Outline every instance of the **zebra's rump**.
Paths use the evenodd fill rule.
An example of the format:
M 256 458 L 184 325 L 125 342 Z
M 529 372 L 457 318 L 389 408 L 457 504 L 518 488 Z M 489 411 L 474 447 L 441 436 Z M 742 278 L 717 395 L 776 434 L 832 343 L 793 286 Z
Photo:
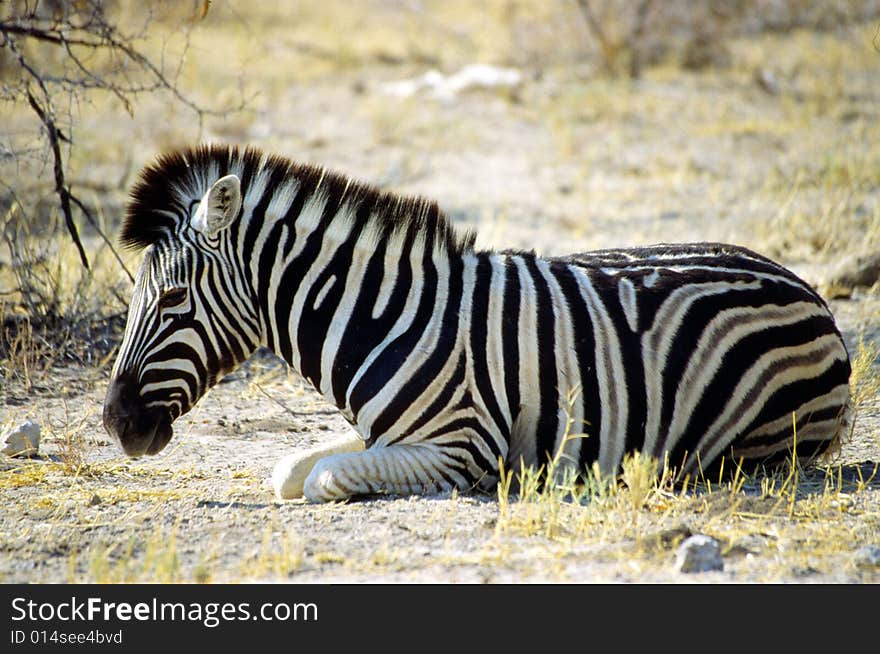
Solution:
M 768 462 L 789 457 L 793 446 L 800 458 L 814 457 L 836 444 L 849 427 L 849 356 L 828 307 L 809 285 L 775 262 L 740 247 L 712 242 L 599 251 L 551 259 L 549 279 L 564 290 L 565 306 L 554 306 L 558 324 L 567 314 L 576 327 L 554 331 L 556 366 L 569 368 L 567 386 L 577 385 L 581 396 L 577 413 L 590 437 L 576 447 L 581 465 L 598 460 L 602 468 L 613 473 L 626 452 L 638 450 L 669 462 L 685 472 L 711 468 L 724 455 L 737 461 Z M 564 356 L 566 343 L 579 357 Z M 555 445 L 564 441 L 560 428 Z

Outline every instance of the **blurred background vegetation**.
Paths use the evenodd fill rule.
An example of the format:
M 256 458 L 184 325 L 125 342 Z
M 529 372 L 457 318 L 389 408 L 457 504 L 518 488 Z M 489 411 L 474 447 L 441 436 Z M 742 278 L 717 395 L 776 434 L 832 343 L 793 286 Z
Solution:
M 164 150 L 205 140 L 251 144 L 333 168 L 398 191 L 432 195 L 456 222 L 479 229 L 480 246 L 534 248 L 547 253 L 658 241 L 729 240 L 760 249 L 842 296 L 853 290 L 833 286 L 833 266 L 847 258 L 880 252 L 880 0 L 358 0 L 290 0 L 281 2 L 85 0 L 2 0 L 0 12 L 0 352 L 5 379 L 31 379 L 24 371 L 62 361 L 104 365 L 118 340 L 137 257 L 117 249 L 115 239 L 129 186 L 140 168 Z M 489 65 L 505 84 L 484 78 L 442 95 L 427 80 L 445 80 L 473 64 Z M 875 307 L 855 319 L 876 326 Z

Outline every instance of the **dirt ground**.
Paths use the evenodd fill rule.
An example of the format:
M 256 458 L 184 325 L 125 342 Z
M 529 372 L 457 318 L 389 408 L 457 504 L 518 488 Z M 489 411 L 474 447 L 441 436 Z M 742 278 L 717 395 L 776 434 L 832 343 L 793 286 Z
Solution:
M 861 406 L 852 440 L 827 471 L 804 471 L 795 493 L 750 480 L 742 490 L 723 486 L 693 494 L 657 493 L 637 506 L 628 507 L 624 496 L 551 510 L 501 504 L 494 495 L 379 498 L 329 505 L 274 501 L 268 481 L 274 463 L 285 454 L 330 439 L 349 428 L 335 410 L 270 353 L 262 352 L 216 387 L 175 426 L 174 441 L 157 457 L 128 461 L 108 438 L 99 417 L 113 356 L 90 368 L 59 363 L 27 383 L 9 374 L 0 392 L 0 426 L 31 419 L 42 426 L 44 441 L 36 459 L 0 457 L 0 581 L 8 583 L 84 581 L 281 582 L 587 582 L 698 583 L 805 582 L 877 583 L 880 566 L 865 563 L 857 552 L 880 541 L 880 396 L 872 395 Z M 513 66 L 522 77 L 512 88 L 473 88 L 445 98 L 424 90 L 400 99 L 386 85 L 422 76 L 432 64 L 384 59 L 286 84 L 267 84 L 247 115 L 208 122 L 206 138 L 253 144 L 410 194 L 433 196 L 460 227 L 477 230 L 479 247 L 530 248 L 548 254 L 666 241 L 717 240 L 739 243 L 776 257 L 826 293 L 853 356 L 863 342 L 880 343 L 880 298 L 876 286 L 840 288 L 833 283 L 838 267 L 880 247 L 880 55 L 871 46 L 874 25 L 866 23 L 831 32 L 804 31 L 731 39 L 727 66 L 691 72 L 673 64 L 648 68 L 641 80 L 608 79 L 588 65 Z M 188 136 L 184 117 L 174 135 L 160 137 L 151 119 L 159 104 L 139 108 L 133 120 L 110 113 L 84 116 L 79 136 L 86 142 L 102 128 L 126 134 L 135 171 L 164 145 Z M 706 533 L 721 542 L 724 570 L 690 576 L 676 571 L 675 548 L 690 533 Z M 251 38 L 252 71 L 268 71 L 283 45 L 252 41 L 255 26 L 241 18 L 217 29 L 238 30 Z M 454 58 L 440 61 L 445 74 L 457 71 Z

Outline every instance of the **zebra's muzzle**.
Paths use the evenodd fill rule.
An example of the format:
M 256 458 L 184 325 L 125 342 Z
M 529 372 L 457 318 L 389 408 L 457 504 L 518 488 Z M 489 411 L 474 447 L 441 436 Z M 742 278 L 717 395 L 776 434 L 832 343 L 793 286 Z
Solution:
M 103 406 L 103 424 L 109 435 L 117 441 L 122 449 L 128 456 L 135 457 L 157 454 L 169 443 L 173 434 L 172 418 L 168 411 L 161 408 L 145 407 L 137 391 L 137 385 L 130 376 L 124 375 L 111 380 Z

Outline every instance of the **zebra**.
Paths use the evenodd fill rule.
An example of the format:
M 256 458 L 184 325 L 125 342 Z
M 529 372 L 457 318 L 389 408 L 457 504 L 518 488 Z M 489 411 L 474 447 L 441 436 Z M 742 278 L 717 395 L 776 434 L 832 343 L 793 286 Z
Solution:
M 779 264 L 741 246 L 718 243 L 661 244 L 544 258 L 531 251 L 476 249 L 474 232 L 455 228 L 434 200 L 396 194 L 332 171 L 250 147 L 203 144 L 161 155 L 143 169 L 131 192 L 119 238 L 124 246 L 142 251 L 124 334 L 110 377 L 103 410 L 104 426 L 128 456 L 155 455 L 172 439 L 172 422 L 191 409 L 207 390 L 262 346 L 278 355 L 338 409 L 354 429 L 354 436 L 280 458 L 271 476 L 276 496 L 321 502 L 375 494 L 414 494 L 494 487 L 502 469 L 544 465 L 554 456 L 569 470 L 596 469 L 613 476 L 627 453 L 636 452 L 680 464 L 679 474 L 695 475 L 724 460 L 756 470 L 796 456 L 805 463 L 835 451 L 851 430 L 848 352 L 827 304 L 807 283 Z

